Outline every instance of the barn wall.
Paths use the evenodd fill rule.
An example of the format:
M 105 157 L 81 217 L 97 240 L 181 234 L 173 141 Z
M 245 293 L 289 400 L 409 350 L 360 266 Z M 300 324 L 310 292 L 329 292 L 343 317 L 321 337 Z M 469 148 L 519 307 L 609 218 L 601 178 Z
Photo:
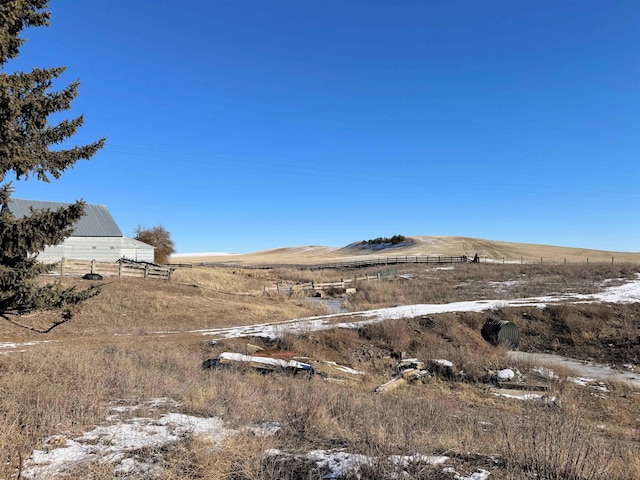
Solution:
M 137 261 L 154 262 L 154 247 L 129 237 L 123 236 L 121 239 L 121 257 Z
M 46 247 L 44 251 L 39 254 L 38 260 L 44 262 L 58 262 L 62 257 L 70 259 L 105 261 L 115 261 L 123 257 L 135 260 L 153 262 L 153 247 L 127 237 L 78 237 L 74 236 L 66 239 L 62 244 L 51 247 Z

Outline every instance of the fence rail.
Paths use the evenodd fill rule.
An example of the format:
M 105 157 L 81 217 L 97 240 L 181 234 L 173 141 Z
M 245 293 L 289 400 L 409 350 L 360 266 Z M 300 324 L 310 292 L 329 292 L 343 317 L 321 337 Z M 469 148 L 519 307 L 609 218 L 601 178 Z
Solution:
M 247 264 L 224 262 L 205 262 L 188 264 L 178 263 L 171 263 L 166 266 L 176 268 L 211 267 L 247 269 L 261 269 L 290 268 L 304 270 L 343 269 L 355 269 L 365 267 L 384 265 L 411 264 L 454 264 L 471 262 L 473 260 L 466 256 L 431 256 L 413 255 L 411 256 L 400 256 L 358 260 L 351 260 L 339 262 L 311 264 L 278 263 L 268 264 Z M 637 263 L 637 259 L 629 258 L 623 254 L 622 256 L 596 256 L 579 258 L 522 256 L 518 257 L 490 257 L 483 255 L 478 256 L 477 263 L 498 264 L 528 264 L 563 265 L 584 263 L 589 264 L 602 264 Z
M 357 276 L 351 279 L 346 279 L 335 282 L 320 283 L 314 282 L 310 282 L 297 284 L 280 282 L 272 286 L 264 286 L 264 293 L 267 293 L 271 291 L 276 291 L 281 294 L 290 295 L 294 292 L 301 291 L 305 292 L 320 291 L 334 289 L 349 289 L 354 283 L 362 281 L 381 281 L 381 274 L 379 273 L 375 275 L 367 275 L 359 277 Z
M 245 265 L 234 263 L 205 262 L 190 264 L 168 264 L 168 266 L 185 268 L 200 267 L 217 267 L 236 268 L 259 269 L 292 268 L 312 270 L 329 269 L 349 269 L 383 265 L 410 264 L 418 263 L 423 264 L 444 264 L 465 263 L 469 261 L 468 256 L 419 256 L 400 256 L 358 260 L 352 260 L 341 262 L 314 264 L 316 265 L 300 264 L 267 264 Z
M 50 273 L 54 275 L 67 276 L 81 276 L 87 274 L 96 274 L 104 276 L 111 276 L 134 278 L 157 279 L 170 281 L 174 270 L 173 268 L 146 262 L 139 262 L 125 259 L 115 262 L 99 262 L 92 260 L 75 260 L 62 258 L 62 260 L 56 263 Z

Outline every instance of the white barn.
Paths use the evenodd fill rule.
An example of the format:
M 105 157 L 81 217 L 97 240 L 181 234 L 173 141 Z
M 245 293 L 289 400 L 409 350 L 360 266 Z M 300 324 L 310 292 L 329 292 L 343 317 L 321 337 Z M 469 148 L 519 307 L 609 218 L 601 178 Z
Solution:
M 154 262 L 154 247 L 129 237 L 123 235 L 105 205 L 98 205 L 86 204 L 85 209 L 85 214 L 77 223 L 72 235 L 59 245 L 47 247 L 38 256 L 38 260 L 45 262 L 57 262 L 62 258 L 80 260 L 92 260 L 109 262 L 124 258 L 139 261 Z M 49 209 L 53 210 L 71 205 L 66 203 L 26 200 L 10 199 L 6 208 L 11 213 L 17 218 L 30 215 L 30 210 Z

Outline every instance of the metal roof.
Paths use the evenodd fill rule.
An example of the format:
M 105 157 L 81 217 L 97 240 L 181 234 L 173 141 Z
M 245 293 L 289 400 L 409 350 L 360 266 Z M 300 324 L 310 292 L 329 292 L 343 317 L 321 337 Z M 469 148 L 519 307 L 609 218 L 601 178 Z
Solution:
M 85 215 L 77 222 L 76 227 L 72 235 L 78 237 L 123 237 L 122 233 L 109 212 L 106 206 L 102 205 L 85 204 Z M 30 215 L 30 206 L 35 210 L 44 209 L 49 209 L 53 210 L 71 205 L 68 203 L 41 201 L 14 199 L 10 199 L 7 206 L 9 212 L 13 214 L 16 218 L 20 218 Z

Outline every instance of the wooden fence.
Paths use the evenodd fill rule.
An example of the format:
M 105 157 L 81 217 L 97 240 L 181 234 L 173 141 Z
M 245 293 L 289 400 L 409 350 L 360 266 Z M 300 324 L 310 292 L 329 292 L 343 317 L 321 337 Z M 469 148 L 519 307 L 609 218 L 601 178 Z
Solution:
M 170 281 L 174 270 L 173 268 L 162 266 L 147 262 L 139 262 L 125 259 L 115 262 L 98 262 L 94 260 L 74 260 L 62 258 L 62 260 L 56 264 L 51 274 L 64 276 L 82 276 L 86 274 L 98 274 L 102 276 L 116 276 L 120 278 L 127 277 L 132 278 L 158 279 Z
M 352 287 L 350 286 L 356 282 L 365 281 L 381 281 L 381 274 L 379 273 L 375 275 L 367 275 L 350 279 L 345 279 L 338 282 L 319 283 L 315 282 L 310 282 L 298 284 L 280 282 L 272 286 L 264 286 L 264 293 L 273 292 L 277 292 L 284 295 L 290 295 L 295 292 L 311 292 L 335 289 L 342 289 L 346 290 Z
M 190 268 L 195 267 L 217 267 L 259 269 L 290 268 L 309 270 L 332 269 L 350 269 L 384 265 L 411 264 L 444 264 L 465 263 L 470 261 L 467 256 L 406 256 L 384 257 L 369 259 L 343 261 L 345 262 L 324 263 L 312 265 L 306 264 L 266 264 L 244 265 L 236 263 L 225 263 L 207 262 L 192 264 L 168 264 L 172 267 Z

